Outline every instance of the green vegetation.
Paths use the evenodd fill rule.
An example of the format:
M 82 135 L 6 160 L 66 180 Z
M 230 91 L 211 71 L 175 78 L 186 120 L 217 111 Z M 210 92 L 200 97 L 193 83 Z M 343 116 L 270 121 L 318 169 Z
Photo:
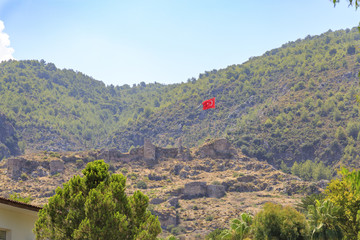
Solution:
M 202 142 L 207 138 L 225 137 L 249 156 L 270 162 L 278 168 L 282 161 L 290 168 L 295 161 L 299 164 L 308 160 L 315 162 L 323 162 L 325 166 L 332 166 L 336 161 L 351 167 L 360 167 L 360 145 L 357 140 L 359 135 L 358 117 L 360 112 L 354 95 L 360 91 L 357 81 L 357 74 L 360 69 L 360 60 L 357 56 L 356 46 L 360 44 L 360 37 L 357 28 L 334 31 L 329 31 L 318 36 L 310 36 L 287 43 L 279 48 L 268 51 L 261 56 L 252 58 L 240 65 L 231 65 L 224 69 L 207 71 L 184 83 L 164 85 L 158 83 L 117 86 L 106 86 L 101 82 L 73 70 L 57 69 L 54 64 L 43 61 L 9 61 L 0 63 L 0 109 L 15 125 L 18 133 L 21 133 L 21 148 L 56 150 L 75 150 L 89 148 L 116 147 L 125 152 L 133 146 L 142 146 L 144 137 L 151 138 L 154 143 L 160 146 L 175 146 L 181 137 L 184 146 L 192 147 Z M 215 96 L 217 100 L 217 108 L 203 112 L 199 106 L 203 100 Z M 17 142 L 8 138 L 8 144 Z
M 39 217 L 35 224 L 35 229 L 36 239 L 141 239 L 156 239 L 157 235 L 162 231 L 158 219 L 147 210 L 148 204 L 148 197 L 139 191 L 135 191 L 132 196 L 125 195 L 126 178 L 120 174 L 109 174 L 109 165 L 105 164 L 103 159 L 88 163 L 83 171 L 84 177 L 75 176 L 67 183 L 63 184 L 63 188 L 58 187 L 55 194 L 39 213 Z
M 297 162 L 294 163 L 291 169 L 291 173 L 307 181 L 313 180 L 318 181 L 323 179 L 330 180 L 332 177 L 332 171 L 330 167 L 326 167 L 322 162 L 315 163 L 309 160 L 306 161 L 298 164 Z M 285 168 L 284 166 L 281 168 Z
M 229 229 L 217 229 L 206 236 L 206 239 L 287 239 L 349 239 L 359 239 L 360 235 L 360 171 L 351 171 L 344 168 L 338 173 L 342 178 L 332 180 L 326 189 L 325 193 L 310 195 L 304 198 L 298 206 L 301 212 L 299 212 L 293 208 L 288 206 L 284 207 L 270 202 L 265 204 L 262 210 L 253 217 L 244 213 L 240 215 L 239 219 L 232 219 Z
M 254 218 L 254 222 L 253 231 L 254 239 L 272 239 L 274 238 L 287 240 L 288 239 L 306 239 L 308 235 L 308 226 L 306 221 L 305 216 L 298 212 L 294 209 L 290 207 L 283 207 L 279 205 L 271 203 L 266 203 L 263 208 Z
M 13 193 L 9 195 L 9 199 L 20 202 L 26 203 L 30 203 L 32 200 L 33 199 L 29 196 L 27 197 L 23 197 L 19 194 L 17 193 Z

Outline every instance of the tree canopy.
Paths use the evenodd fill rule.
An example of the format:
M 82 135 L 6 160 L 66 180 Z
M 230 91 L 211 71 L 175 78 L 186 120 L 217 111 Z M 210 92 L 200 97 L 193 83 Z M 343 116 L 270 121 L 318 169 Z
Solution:
M 75 176 L 62 186 L 64 188 L 57 188 L 56 193 L 49 201 L 39 213 L 39 217 L 35 224 L 35 229 L 36 239 L 95 239 L 156 239 L 156 237 L 161 231 L 160 223 L 156 217 L 147 210 L 148 204 L 148 197 L 139 191 L 137 191 L 131 196 L 125 195 L 125 188 L 126 178 L 121 174 L 110 174 L 108 170 L 110 166 L 101 160 L 88 163 L 83 171 L 84 177 Z

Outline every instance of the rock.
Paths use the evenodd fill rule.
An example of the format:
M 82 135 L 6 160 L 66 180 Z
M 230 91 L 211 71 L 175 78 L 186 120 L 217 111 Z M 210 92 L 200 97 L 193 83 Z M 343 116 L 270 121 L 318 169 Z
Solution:
M 208 185 L 207 188 L 207 196 L 213 198 L 220 198 L 224 196 L 225 196 L 225 187 L 221 185 Z
M 160 204 L 166 201 L 166 199 L 164 198 L 155 198 L 151 200 L 150 203 L 151 204 L 156 204 L 154 205 Z
M 189 174 L 189 172 L 187 172 L 183 170 L 182 170 L 179 175 L 181 179 L 183 179 L 188 178 Z
M 169 199 L 168 202 L 170 206 L 177 208 L 179 207 L 179 197 L 173 197 Z
M 201 158 L 209 157 L 210 158 L 223 158 L 228 159 L 232 158 L 236 155 L 236 151 L 233 149 L 227 139 L 216 139 L 216 140 L 206 143 L 202 146 L 199 149 L 195 154 L 199 156 Z
M 180 171 L 184 166 L 181 164 L 177 164 L 174 166 L 174 170 L 173 170 L 175 175 L 179 175 Z
M 186 184 L 185 183 L 183 199 L 189 199 L 202 197 L 206 196 L 207 192 L 207 189 L 206 182 L 191 182 Z
M 247 183 L 239 182 L 241 183 L 237 183 L 232 186 L 229 187 L 228 191 L 233 192 L 249 192 L 258 191 L 259 189 L 252 183 Z
M 64 161 L 63 161 L 59 159 L 57 160 L 52 160 L 50 163 L 50 172 L 52 175 L 57 173 L 61 173 L 63 172 L 65 167 L 64 166 Z
M 242 176 L 237 178 L 237 181 L 242 182 L 247 182 L 245 183 L 252 182 L 257 178 L 255 176 L 249 175 L 245 175 L 247 176 Z
M 169 225 L 176 226 L 180 223 L 180 219 L 175 210 L 172 210 L 168 209 L 160 212 L 159 211 L 155 211 L 152 213 L 156 216 L 158 216 L 158 218 L 161 224 L 161 228 L 166 229 L 167 229 Z

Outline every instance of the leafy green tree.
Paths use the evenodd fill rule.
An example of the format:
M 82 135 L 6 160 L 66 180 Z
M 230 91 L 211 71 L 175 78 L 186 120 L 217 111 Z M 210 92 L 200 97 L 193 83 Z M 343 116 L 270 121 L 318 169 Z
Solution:
M 284 207 L 270 202 L 265 204 L 263 210 L 258 213 L 254 218 L 253 230 L 254 238 L 261 240 L 277 239 L 281 240 L 296 239 L 307 239 L 308 235 L 308 226 L 304 215 L 300 213 L 291 207 L 288 206 Z
M 63 188 L 58 187 L 55 194 L 39 213 L 39 217 L 35 224 L 34 232 L 36 235 L 36 239 L 101 239 L 156 239 L 156 236 L 162 231 L 158 219 L 147 210 L 148 204 L 148 197 L 137 190 L 132 196 L 125 195 L 125 188 L 126 178 L 121 174 L 109 174 L 109 165 L 102 160 L 99 160 L 88 163 L 83 171 L 84 177 L 75 176 L 62 186 Z
M 339 207 L 338 216 L 339 216 L 336 222 L 343 232 L 345 239 L 360 239 L 360 171 L 354 171 L 350 172 L 348 169 L 344 168 L 339 172 L 341 179 L 336 179 L 332 180 L 325 191 L 326 196 L 326 200 L 331 201 L 335 206 Z
M 337 224 L 337 220 L 339 217 L 339 213 L 340 207 L 334 205 L 331 201 L 327 200 L 323 201 L 315 200 L 315 205 L 308 205 L 308 213 L 309 223 L 311 231 L 311 239 L 318 239 L 329 240 L 334 239 L 332 240 L 342 239 L 343 235 L 341 229 Z
M 346 140 L 347 138 L 346 132 L 345 131 L 343 127 L 339 126 L 336 131 L 335 136 L 338 140 Z
M 349 122 L 347 125 L 346 129 L 348 136 L 354 137 L 353 138 L 353 139 L 357 139 L 357 138 L 359 131 L 359 127 L 358 123 L 354 122 Z
M 300 176 L 300 168 L 298 163 L 296 162 L 295 161 L 291 169 L 291 172 L 293 175 Z

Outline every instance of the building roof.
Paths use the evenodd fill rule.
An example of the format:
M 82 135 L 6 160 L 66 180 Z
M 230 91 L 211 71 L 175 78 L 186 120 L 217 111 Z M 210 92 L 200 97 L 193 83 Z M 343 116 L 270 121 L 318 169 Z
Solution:
M 29 210 L 38 212 L 42 207 L 37 206 L 21 202 L 5 198 L 0 196 L 0 203 L 3 204 L 9 205 L 15 207 Z

